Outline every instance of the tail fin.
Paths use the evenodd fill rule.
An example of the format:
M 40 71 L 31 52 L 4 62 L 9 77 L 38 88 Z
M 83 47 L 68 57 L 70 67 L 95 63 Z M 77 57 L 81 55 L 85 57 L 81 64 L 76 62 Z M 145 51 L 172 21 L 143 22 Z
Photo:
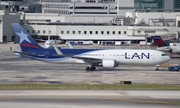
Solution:
M 150 37 L 154 40 L 154 44 L 159 47 L 168 46 L 170 46 L 166 43 L 165 42 L 161 37 L 162 36 L 152 36 Z
M 28 51 L 32 49 L 42 48 L 30 35 L 25 31 L 27 30 L 25 30 L 17 23 L 12 23 L 12 26 L 16 35 L 16 37 L 18 41 L 22 51 L 25 52 L 23 51 Z

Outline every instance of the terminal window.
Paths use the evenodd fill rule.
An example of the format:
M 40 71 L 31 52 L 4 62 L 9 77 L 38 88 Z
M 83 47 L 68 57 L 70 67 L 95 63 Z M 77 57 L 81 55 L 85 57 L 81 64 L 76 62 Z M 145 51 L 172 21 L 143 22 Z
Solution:
M 43 32 L 44 33 L 46 33 L 44 29 Z
M 96 31 L 96 34 L 98 34 L 98 31 Z
M 118 31 L 118 34 L 121 34 L 121 31 Z
M 115 31 L 113 31 L 112 34 L 115 34 Z
M 84 31 L 84 35 L 85 34 L 88 32 Z
M 40 33 L 40 30 L 38 30 L 38 33 Z
M 64 31 L 61 31 L 61 34 L 64 34 Z
M 164 7 L 164 0 L 134 0 L 134 5 L 135 9 L 143 10 L 150 11 L 161 11 L 157 9 L 163 9 Z M 152 9 L 154 10 L 151 10 Z
M 67 34 L 69 34 L 69 31 L 67 31 Z
M 32 29 L 32 33 L 35 33 L 34 29 L 33 31 Z
M 104 31 L 101 31 L 101 34 L 104 34 Z
M 75 34 L 75 31 L 73 31 L 73 34 Z
M 124 31 L 124 34 L 126 34 L 126 31 Z
M 97 1 L 95 0 L 86 0 L 86 2 L 95 3 Z
M 174 0 L 174 9 L 178 9 L 176 10 L 174 11 L 176 12 L 180 12 L 180 0 Z

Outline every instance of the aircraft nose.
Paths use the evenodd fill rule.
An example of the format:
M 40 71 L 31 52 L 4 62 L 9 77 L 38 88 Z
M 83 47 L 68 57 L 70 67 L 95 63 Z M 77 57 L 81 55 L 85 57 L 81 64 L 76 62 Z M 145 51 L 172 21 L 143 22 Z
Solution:
M 171 60 L 170 56 L 166 56 L 165 60 L 166 62 Z

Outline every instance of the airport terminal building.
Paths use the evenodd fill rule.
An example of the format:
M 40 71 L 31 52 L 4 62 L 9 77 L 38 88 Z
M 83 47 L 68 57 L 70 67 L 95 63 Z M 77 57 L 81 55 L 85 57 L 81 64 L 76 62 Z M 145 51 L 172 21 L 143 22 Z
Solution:
M 178 0 L 2 0 L 0 1 L 1 7 L 0 5 L 1 8 L 7 6 L 9 6 L 11 12 L 23 11 L 29 13 L 56 13 L 62 15 L 81 14 L 114 14 L 125 15 L 125 13 L 130 11 L 143 12 L 170 12 L 168 11 L 175 12 L 180 12 L 180 1 Z
M 1 10 L 1 28 L 0 42 L 10 42 L 15 41 L 15 35 L 12 29 L 11 24 L 16 22 L 21 24 L 26 31 L 35 38 L 43 39 L 47 39 L 47 36 L 50 35 L 52 39 L 60 39 L 65 41 L 74 40 L 91 40 L 95 42 L 100 41 L 127 41 L 138 42 L 146 39 L 144 37 L 149 37 L 153 35 L 162 35 L 166 38 L 179 38 L 179 10 L 177 6 L 173 4 L 179 1 L 176 0 L 172 1 L 168 0 L 164 0 L 163 3 L 158 0 L 155 2 L 143 0 L 129 0 L 122 6 L 127 6 L 122 8 L 123 7 L 116 3 L 120 3 L 122 5 L 123 0 L 95 0 L 91 2 L 87 0 L 71 0 L 65 2 L 64 0 L 56 0 L 56 2 L 45 0 L 37 0 L 39 1 L 31 0 L 26 0 L 22 2 L 15 2 L 16 4 L 14 7 L 13 4 L 3 7 L 3 10 Z M 107 12 L 103 14 L 98 13 L 103 9 L 95 9 L 91 12 L 97 12 L 97 14 L 89 12 L 88 10 L 97 6 L 100 2 L 100 4 L 105 4 L 110 7 L 103 8 Z M 57 11 L 53 11 L 54 9 L 59 10 L 64 9 L 69 11 L 73 10 L 72 14 L 68 14 Z M 73 7 L 65 8 L 63 4 L 74 4 Z M 116 7 L 114 12 L 117 11 L 114 15 L 111 10 L 114 6 Z M 86 14 L 82 13 L 77 13 L 77 10 L 85 11 Z M 26 9 L 27 3 L 31 4 Z M 37 3 L 43 7 L 37 7 Z M 119 9 L 116 9 L 118 7 L 114 4 L 118 5 Z M 80 9 L 82 7 L 83 7 L 87 9 Z M 52 10 L 50 13 L 48 9 Z M 7 2 L 1 2 L 5 4 Z M 77 6 L 79 8 L 73 8 Z M 157 5 L 158 7 L 152 7 Z M 130 6 L 132 8 L 126 8 Z M 129 9 L 124 11 L 123 9 Z M 52 4 L 56 3 L 56 5 Z M 36 6 L 33 8 L 31 7 Z M 63 6 L 64 8 L 60 7 Z M 24 10 L 23 12 L 22 7 Z M 153 8 L 147 8 L 151 7 Z

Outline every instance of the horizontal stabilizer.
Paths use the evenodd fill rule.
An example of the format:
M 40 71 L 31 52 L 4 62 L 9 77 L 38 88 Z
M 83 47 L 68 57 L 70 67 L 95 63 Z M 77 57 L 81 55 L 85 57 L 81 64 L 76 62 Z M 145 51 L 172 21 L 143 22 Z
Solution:
M 35 54 L 24 52 L 14 51 L 14 53 L 18 53 L 24 55 L 33 56 L 37 56 Z

